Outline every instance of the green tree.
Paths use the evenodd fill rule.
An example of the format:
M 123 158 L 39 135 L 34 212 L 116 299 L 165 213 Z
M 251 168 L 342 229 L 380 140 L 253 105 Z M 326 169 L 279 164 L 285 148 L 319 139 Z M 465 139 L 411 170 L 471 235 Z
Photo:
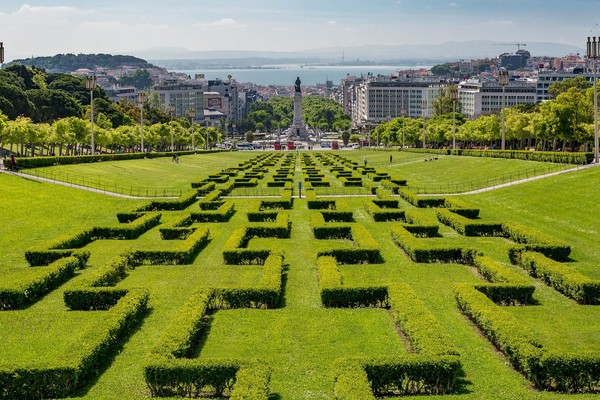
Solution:
M 73 116 L 79 117 L 83 114 L 81 107 L 75 99 L 62 90 L 48 89 L 35 89 L 26 91 L 27 98 L 33 106 L 30 114 L 34 122 L 51 122 L 57 119 Z
M 591 87 L 591 85 L 583 76 L 579 76 L 575 78 L 568 78 L 558 82 L 552 83 L 548 89 L 548 93 L 551 97 L 555 98 L 559 95 L 566 92 L 571 88 L 575 88 L 581 91 L 584 91 Z

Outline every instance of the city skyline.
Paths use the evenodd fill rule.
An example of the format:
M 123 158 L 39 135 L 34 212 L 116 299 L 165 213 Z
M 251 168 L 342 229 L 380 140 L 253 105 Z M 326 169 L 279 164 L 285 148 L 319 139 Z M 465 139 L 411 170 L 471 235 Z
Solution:
M 0 6 L 0 40 L 6 47 L 6 61 L 33 56 L 46 56 L 61 53 L 100 53 L 125 54 L 154 48 L 171 47 L 197 51 L 231 50 L 252 51 L 299 51 L 331 47 L 346 47 L 372 45 L 400 45 L 437 44 L 449 41 L 490 40 L 502 42 L 552 42 L 584 47 L 587 36 L 600 35 L 600 28 L 593 18 L 600 14 L 600 2 L 596 0 L 579 0 L 575 2 L 531 0 L 526 2 L 514 0 L 477 1 L 473 0 L 374 0 L 367 4 L 358 0 L 310 0 L 306 1 L 268 0 L 234 0 L 223 2 L 172 0 L 166 8 L 164 1 L 126 1 L 106 0 L 101 3 L 84 0 L 28 0 Z

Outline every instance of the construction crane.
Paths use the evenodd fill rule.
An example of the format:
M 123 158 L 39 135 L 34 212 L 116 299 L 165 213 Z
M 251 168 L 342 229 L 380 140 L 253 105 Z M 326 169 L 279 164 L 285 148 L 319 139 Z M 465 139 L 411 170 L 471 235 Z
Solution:
M 521 51 L 521 46 L 525 46 L 528 44 L 522 43 L 518 43 L 512 42 L 510 43 L 493 43 L 493 45 L 506 46 L 517 46 L 519 52 L 520 49 Z

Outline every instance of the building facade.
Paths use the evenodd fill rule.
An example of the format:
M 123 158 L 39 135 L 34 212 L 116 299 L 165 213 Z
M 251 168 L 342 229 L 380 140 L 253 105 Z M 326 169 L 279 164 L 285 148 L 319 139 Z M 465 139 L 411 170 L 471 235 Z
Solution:
M 503 100 L 503 90 L 497 81 L 491 80 L 482 82 L 476 81 L 470 81 L 459 83 L 459 100 L 462 108 L 462 112 L 468 119 L 475 119 L 482 115 L 488 115 L 499 114 L 503 107 L 511 107 L 522 104 L 535 104 L 537 101 L 536 86 L 536 82 L 512 81 L 505 88 Z
M 189 113 L 193 113 L 195 121 L 200 122 L 204 121 L 204 104 L 203 97 L 205 88 L 200 81 L 186 81 L 168 80 L 154 87 L 154 90 L 159 96 L 160 105 L 168 111 L 172 111 L 174 117 L 187 117 Z

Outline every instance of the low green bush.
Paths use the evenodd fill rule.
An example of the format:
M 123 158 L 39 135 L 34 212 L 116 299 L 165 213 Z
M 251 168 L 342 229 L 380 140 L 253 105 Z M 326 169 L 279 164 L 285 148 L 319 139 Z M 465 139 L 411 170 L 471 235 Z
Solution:
M 149 264 L 154 265 L 179 265 L 192 263 L 199 251 L 208 243 L 209 237 L 209 228 L 198 228 L 178 245 L 175 249 L 155 250 L 151 249 L 143 250 L 132 250 L 130 257 L 130 261 L 135 265 Z
M 445 198 L 435 197 L 430 197 L 420 196 L 412 192 L 407 189 L 399 189 L 398 194 L 405 200 L 416 207 L 421 208 L 428 208 L 445 207 Z
M 512 247 L 509 251 L 509 257 L 513 263 L 518 263 L 521 251 L 530 251 L 539 252 L 556 261 L 567 261 L 571 250 L 569 245 L 557 239 L 551 237 L 531 228 L 519 224 L 511 223 L 503 223 L 504 236 L 523 246 Z
M 0 386 L 2 390 L 0 398 L 5 399 L 62 398 L 75 396 L 79 389 L 88 385 L 102 373 L 116 350 L 127 337 L 135 330 L 146 313 L 149 296 L 146 290 L 132 290 L 120 300 L 92 330 L 84 334 L 80 342 L 74 344 L 62 361 L 52 365 L 30 367 L 26 366 L 10 367 L 0 367 Z
M 195 222 L 228 222 L 235 213 L 235 203 L 230 201 L 224 201 L 216 210 L 212 211 L 207 210 L 199 212 L 192 212 L 189 217 Z
M 196 190 L 192 190 L 182 195 L 177 199 L 173 200 L 154 200 L 147 204 L 136 209 L 135 211 L 139 212 L 146 211 L 171 211 L 182 210 L 188 207 L 193 204 L 196 200 L 198 194 Z
M 502 223 L 484 222 L 476 221 L 465 217 L 456 213 L 449 209 L 438 209 L 436 212 L 437 217 L 440 222 L 452 228 L 462 235 L 469 236 L 504 236 L 504 231 Z
M 524 284 L 528 283 L 526 279 L 520 275 L 503 266 L 495 260 L 488 256 L 483 256 L 479 255 L 474 257 L 473 261 L 474 265 L 478 269 L 479 273 L 492 283 L 503 283 Z
M 456 263 L 470 265 L 473 263 L 473 258 L 478 254 L 476 250 L 460 247 L 433 245 L 428 243 L 423 239 L 418 239 L 404 226 L 393 226 L 390 230 L 393 241 L 415 262 L 420 263 L 433 263 L 437 262 L 446 263 Z
M 507 306 L 518 305 L 527 305 L 532 303 L 532 299 L 535 288 L 533 285 L 505 283 L 495 283 L 493 284 L 481 284 L 475 285 L 476 289 L 483 293 L 495 303 L 499 305 Z
M 3 281 L 0 285 L 0 310 L 15 310 L 24 308 L 32 304 L 48 293 L 73 277 L 77 268 L 80 266 L 80 261 L 75 257 L 72 256 L 55 261 L 46 267 L 37 267 L 34 275 L 29 275 L 26 279 Z
M 582 274 L 573 268 L 565 264 L 557 262 L 539 253 L 531 252 L 523 252 L 520 257 L 519 264 L 533 276 L 541 279 L 550 286 L 581 304 L 600 304 L 600 281 L 592 279 Z
M 381 208 L 374 200 L 365 202 L 365 208 L 368 214 L 370 214 L 375 222 L 381 222 L 398 221 L 405 222 L 405 211 L 403 210 L 391 208 Z

